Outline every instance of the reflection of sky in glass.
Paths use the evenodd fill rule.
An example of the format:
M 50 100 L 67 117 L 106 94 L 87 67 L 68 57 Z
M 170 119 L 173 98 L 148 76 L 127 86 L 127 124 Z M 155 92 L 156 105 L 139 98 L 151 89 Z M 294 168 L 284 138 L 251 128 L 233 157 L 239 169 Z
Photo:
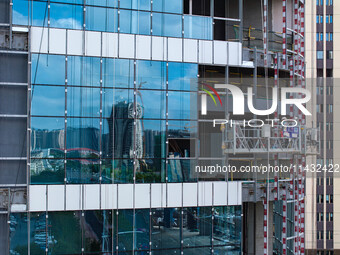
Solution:
M 24 25 L 28 25 L 28 7 L 29 1 L 25 0 L 13 0 L 13 24 Z
M 38 84 L 65 85 L 65 56 L 40 54 L 40 58 L 37 54 L 32 54 L 32 83 Z M 39 63 L 38 61 L 39 58 Z M 38 69 L 37 67 L 38 64 Z
M 137 85 L 137 86 L 141 88 L 156 89 L 165 89 L 166 73 L 166 63 L 164 62 L 150 61 L 137 61 L 136 75 Z
M 197 90 L 197 82 L 198 66 L 197 64 L 179 63 L 173 62 L 169 62 L 168 67 L 168 80 L 169 84 L 168 86 L 169 90 Z
M 64 127 L 65 123 L 64 118 L 55 118 L 37 117 L 32 117 L 31 120 L 31 126 L 32 130 L 35 129 L 41 129 L 41 130 L 45 129 L 50 131 L 64 129 Z
M 191 111 L 193 112 L 190 111 L 191 107 L 192 107 L 196 108 L 197 102 L 197 95 L 196 93 L 184 92 L 171 92 L 171 91 L 167 94 L 169 94 L 168 101 L 168 118 L 171 119 L 193 119 L 197 118 L 197 112 Z
M 134 70 L 134 65 L 132 60 L 122 59 L 104 59 L 103 62 L 103 86 L 106 87 L 112 87 L 129 88 L 133 88 Z
M 157 13 L 153 13 L 152 25 L 153 29 L 153 35 L 160 36 L 178 37 L 182 37 L 182 16 L 180 15 L 166 14 Z
M 182 12 L 182 0 L 170 0 L 172 1 L 166 0 L 153 0 L 153 9 L 154 11 L 163 12 L 177 13 L 181 14 Z
M 64 116 L 65 106 L 65 92 L 64 87 L 50 86 L 39 86 L 35 85 L 32 89 L 32 94 L 33 94 L 31 106 L 32 111 L 31 112 L 32 115 L 53 116 Z
M 117 32 L 118 24 L 118 16 L 117 9 L 104 8 L 96 7 L 87 7 L 86 10 L 86 21 L 85 19 L 86 29 L 89 30 L 101 31 L 110 32 Z
M 137 103 L 144 109 L 143 113 L 144 111 L 143 117 L 146 118 L 163 119 L 165 118 L 166 106 L 165 108 L 166 104 L 165 92 L 163 91 L 141 90 L 140 89 L 140 93 L 141 94 L 137 93 Z
M 145 35 L 149 35 L 150 33 L 150 21 L 151 17 L 149 12 L 137 11 L 124 10 L 120 10 L 120 32 L 125 33 L 141 34 Z
M 72 29 L 82 29 L 83 19 L 83 7 L 81 6 L 76 5 L 58 4 L 51 4 L 50 13 L 50 21 L 51 27 L 65 28 Z
M 118 5 L 118 0 L 86 0 L 86 5 L 93 5 L 100 6 L 117 7 Z M 82 4 L 82 0 L 77 0 L 75 1 L 80 1 Z M 123 0 L 122 2 L 124 2 Z
M 73 87 L 69 87 L 67 97 L 67 104 L 68 116 L 72 116 L 93 117 L 100 117 L 100 88 L 95 88 Z
M 68 59 L 68 85 L 94 86 L 100 86 L 100 58 L 91 57 L 69 56 Z
M 212 19 L 209 17 L 189 16 L 184 15 L 184 37 L 188 38 L 201 39 L 212 40 Z
M 143 10 L 150 11 L 151 9 L 151 1 L 149 0 L 124 0 L 120 2 L 120 8 L 130 9 Z

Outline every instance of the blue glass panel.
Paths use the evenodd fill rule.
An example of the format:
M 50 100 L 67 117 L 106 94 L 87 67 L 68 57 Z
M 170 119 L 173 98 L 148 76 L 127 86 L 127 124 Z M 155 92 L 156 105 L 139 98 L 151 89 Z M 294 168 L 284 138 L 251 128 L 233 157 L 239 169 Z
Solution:
M 99 119 L 91 118 L 68 118 L 67 125 L 67 158 L 99 158 Z
M 165 141 L 165 134 L 166 124 L 164 120 L 141 120 L 141 130 L 137 125 L 136 132 L 136 136 L 139 136 L 139 139 L 143 141 L 142 152 L 136 155 L 137 157 L 144 158 L 166 158 L 165 146 L 166 148 Z
M 102 160 L 101 167 L 101 176 L 102 178 L 101 183 L 113 183 L 114 177 L 113 171 L 114 167 L 114 160 L 110 159 L 104 159 L 106 160 Z
M 48 21 L 48 6 L 47 2 L 32 1 L 32 8 L 31 21 L 33 26 L 41 26 L 47 27 Z
M 152 22 L 153 31 L 153 35 L 159 36 L 178 37 L 182 37 L 182 16 L 180 15 L 166 14 L 157 13 L 153 13 Z
M 180 121 L 168 121 L 168 137 L 175 138 L 185 138 L 196 137 L 197 135 L 197 130 L 198 126 L 197 121 L 190 121 L 182 120 Z
M 54 236 L 53 238 L 47 231 L 46 213 L 42 213 L 38 212 L 40 213 L 31 213 L 30 216 L 30 254 L 45 254 L 45 252 L 47 245 L 47 240 L 54 240 Z
M 141 183 L 156 183 L 165 182 L 165 168 L 165 160 L 164 160 L 157 158 L 154 159 L 148 158 L 144 159 L 140 159 L 137 161 L 136 178 L 136 182 Z
M 198 69 L 198 65 L 196 64 L 180 63 L 173 62 L 169 62 L 168 65 L 168 89 L 171 90 L 178 90 L 197 91 L 198 85 L 197 81 Z
M 83 29 L 83 7 L 80 5 L 58 4 L 51 4 L 50 13 L 50 23 L 51 27 L 63 28 L 74 29 Z
M 134 214 L 135 220 L 135 224 L 134 228 L 135 238 L 134 242 L 135 246 L 134 248 L 137 253 L 138 254 L 142 255 L 143 254 L 148 254 L 149 252 L 148 253 L 150 246 L 150 210 L 148 209 L 137 209 Z
M 84 252 L 88 254 L 107 254 L 112 251 L 112 211 L 100 210 L 95 211 L 84 211 L 84 227 L 83 232 L 84 248 Z
M 182 231 L 183 242 L 183 246 L 186 248 L 194 247 L 211 246 L 212 219 L 211 216 L 211 207 L 195 207 L 193 208 L 184 208 L 183 221 L 184 223 Z M 191 254 L 189 249 L 186 254 Z M 207 254 L 206 252 L 201 254 Z
M 54 184 L 63 184 L 65 176 L 64 159 L 33 159 L 32 157 L 31 161 L 30 172 L 31 180 L 31 184 L 47 184 L 45 183 Z
M 67 116 L 88 117 L 100 117 L 100 88 L 75 87 L 68 87 L 67 100 Z
M 134 98 L 132 89 L 104 89 L 103 92 L 102 103 L 103 113 L 103 117 L 106 118 L 133 118 L 133 113 L 132 115 L 131 111 L 133 108 L 133 104 Z
M 67 3 L 76 4 L 83 4 L 83 0 L 53 0 L 53 2 Z M 90 0 L 86 0 L 86 4 L 88 1 Z
M 143 10 L 150 11 L 151 9 L 151 1 L 149 0 L 125 0 L 120 2 L 120 8 L 130 9 Z
M 181 0 L 171 0 L 173 1 L 165 0 L 153 0 L 153 11 L 163 12 L 176 13 L 182 14 L 182 5 L 183 1 Z
M 142 90 L 138 90 L 137 92 L 136 90 L 137 96 L 136 95 L 137 100 L 136 105 L 137 118 L 144 118 L 161 119 L 165 119 L 166 105 L 166 96 L 165 98 L 166 92 L 164 91 Z
M 113 182 L 116 183 L 133 183 L 134 169 L 134 167 L 133 160 L 131 160 L 127 158 L 123 159 L 114 159 L 113 164 L 114 173 L 113 174 Z
M 125 33 L 133 34 L 137 34 L 150 35 L 150 19 L 151 17 L 149 12 L 138 11 L 122 10 L 121 9 L 119 19 L 120 17 L 120 32 Z
M 134 229 L 133 230 L 134 222 L 134 214 L 133 210 L 119 210 L 118 221 L 118 250 L 121 251 L 132 251 L 133 247 L 133 243 Z
M 103 59 L 103 63 L 102 67 L 103 71 L 103 86 L 106 87 L 115 87 L 128 88 L 132 88 L 134 87 L 133 83 L 134 79 L 134 64 L 132 60 L 122 59 Z
M 65 56 L 54 55 L 40 54 L 41 55 L 36 54 L 32 54 L 32 84 L 42 84 L 61 85 L 65 85 Z
M 118 24 L 118 14 L 117 9 L 106 8 L 96 7 L 87 7 L 86 12 L 86 19 L 85 21 L 87 30 L 103 31 L 108 32 L 117 32 Z
M 152 61 L 137 61 L 136 74 L 137 85 L 135 86 L 139 89 L 147 88 L 150 89 L 165 89 L 166 73 L 166 63 L 164 62 Z
M 186 16 L 185 14 L 184 19 L 184 37 L 186 38 L 203 39 L 208 40 L 212 40 L 212 20 L 210 17 L 192 16 Z
M 12 16 L 13 14 L 12 20 L 13 18 L 13 24 L 22 25 L 28 25 L 29 20 L 28 17 L 28 11 L 29 1 L 27 0 L 13 0 L 13 9 Z
M 102 6 L 107 7 L 118 7 L 118 0 L 86 0 L 86 5 Z
M 181 248 L 181 212 L 180 208 L 165 208 L 163 209 L 152 209 L 152 236 L 151 234 L 152 249 L 158 250 L 160 249 L 177 248 Z M 170 249 L 169 253 L 166 250 L 166 253 L 163 251 L 157 254 L 172 254 Z
M 52 236 L 54 241 L 49 243 L 48 247 L 52 254 L 81 254 L 82 242 L 81 219 L 81 211 L 77 211 L 73 212 L 69 211 L 70 212 L 49 212 L 48 216 L 48 232 Z
M 189 92 L 169 92 L 168 101 L 168 118 L 171 119 L 196 119 L 197 117 L 197 93 Z
M 92 184 L 99 183 L 100 169 L 100 167 L 99 160 L 93 159 L 74 159 L 70 160 L 67 160 L 66 167 L 66 173 L 67 183 L 77 184 L 82 183 L 87 183 Z
M 197 160 L 183 159 L 176 159 L 176 155 L 175 157 L 171 156 L 171 159 L 168 160 L 169 164 L 168 165 L 167 177 L 169 182 L 193 182 L 197 181 L 196 175 L 194 171 L 195 168 L 197 164 Z
M 100 58 L 91 57 L 69 56 L 68 59 L 68 85 L 93 86 L 100 87 Z
M 28 221 L 26 213 L 12 213 L 11 215 L 10 213 L 9 224 L 9 231 L 10 245 L 9 250 L 10 248 L 10 254 L 19 254 L 21 255 L 28 254 L 28 240 L 27 235 L 28 231 L 27 224 Z
M 52 116 L 65 116 L 65 91 L 64 87 L 50 86 L 45 86 L 33 85 L 32 89 L 31 110 L 31 115 Z
M 214 246 L 224 246 L 226 250 L 230 251 L 230 254 L 239 254 L 241 247 L 241 228 L 242 224 L 241 215 L 241 206 L 226 206 L 222 207 L 214 207 L 214 218 L 213 225 L 214 223 L 213 232 L 213 242 Z
M 65 136 L 64 127 L 65 123 L 63 118 L 52 118 L 32 117 L 31 120 L 31 156 L 33 158 L 64 158 L 64 134 Z

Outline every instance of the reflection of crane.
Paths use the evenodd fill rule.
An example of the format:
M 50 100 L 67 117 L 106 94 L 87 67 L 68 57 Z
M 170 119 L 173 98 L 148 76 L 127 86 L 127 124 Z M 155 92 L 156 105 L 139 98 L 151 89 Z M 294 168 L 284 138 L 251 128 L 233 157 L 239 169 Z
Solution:
M 142 109 L 141 116 L 142 132 L 143 135 L 144 133 L 144 123 L 143 119 L 144 111 L 144 104 L 141 92 L 140 91 L 141 87 L 142 89 L 142 85 L 147 83 L 147 81 L 141 81 L 138 86 L 138 88 L 136 88 L 136 92 L 139 97 L 140 97 Z M 145 136 L 142 137 L 143 141 L 142 139 L 143 149 L 143 157 L 145 152 L 146 151 L 145 144 Z M 137 104 L 136 105 L 137 107 Z
M 107 254 L 104 252 L 106 252 L 110 251 L 109 247 L 111 247 L 110 235 L 109 234 L 108 228 L 107 226 L 111 225 L 110 224 L 107 219 L 106 215 L 107 211 L 103 211 L 103 224 L 102 241 L 102 250 L 103 254 Z

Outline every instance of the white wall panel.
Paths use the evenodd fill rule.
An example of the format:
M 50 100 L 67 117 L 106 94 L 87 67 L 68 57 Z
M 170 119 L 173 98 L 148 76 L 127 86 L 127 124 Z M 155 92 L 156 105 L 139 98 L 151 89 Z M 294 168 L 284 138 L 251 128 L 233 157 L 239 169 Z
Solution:
M 167 207 L 181 207 L 182 205 L 182 183 L 168 183 L 167 186 Z
M 150 184 L 137 184 L 139 185 L 135 185 L 135 208 L 149 208 L 150 206 Z
M 87 184 L 89 185 L 84 185 L 84 209 L 87 210 L 98 210 L 100 207 L 100 185 L 98 184 Z
M 68 30 L 67 33 L 67 51 L 68 55 L 82 55 L 83 53 L 83 31 L 75 30 Z
M 189 62 L 196 63 L 198 62 L 198 40 L 188 39 L 184 39 L 184 57 L 183 61 L 185 62 Z
M 129 34 L 119 34 L 119 57 L 122 58 L 134 58 L 135 54 L 135 35 Z
M 102 55 L 105 57 L 118 57 L 118 34 L 114 33 L 103 33 L 102 36 Z
M 199 63 L 208 64 L 212 64 L 212 54 L 213 56 L 212 47 L 212 41 L 209 41 L 199 40 Z
M 166 184 L 162 184 L 154 183 L 156 184 L 151 184 L 151 204 L 152 208 L 156 208 L 165 207 L 166 205 Z
M 46 185 L 32 185 L 30 186 L 29 195 L 29 210 L 32 211 L 46 211 Z
M 197 183 L 184 183 L 183 186 L 183 206 L 187 207 L 191 206 L 193 207 L 197 206 L 197 190 L 198 186 Z
M 117 209 L 117 184 L 102 184 L 101 187 L 101 209 Z
M 241 65 L 242 63 L 242 47 L 240 43 L 234 42 L 229 42 L 229 65 Z
M 221 64 L 226 65 L 227 63 L 228 56 L 227 52 L 228 42 L 224 41 L 214 41 L 214 64 Z
M 182 60 L 182 44 L 183 40 L 178 38 L 168 38 L 168 61 L 172 61 L 181 62 Z
M 86 55 L 91 56 L 95 56 L 100 57 L 101 55 L 101 32 L 87 31 L 85 33 L 85 43 Z
M 152 60 L 156 60 L 165 61 L 167 60 L 167 38 L 161 37 L 152 36 Z
M 49 50 L 51 54 L 65 54 L 66 52 L 66 30 L 64 29 L 60 29 L 50 28 L 50 35 L 49 46 Z
M 48 185 L 48 191 L 47 189 L 48 199 L 48 210 L 56 211 L 60 211 L 64 210 L 65 205 L 64 201 L 65 197 L 65 186 L 63 185 Z
M 228 187 L 228 205 L 237 205 L 238 203 L 238 195 L 239 189 L 238 182 L 229 182 Z
M 47 53 L 47 52 L 48 44 L 47 46 L 48 38 L 48 29 L 46 28 L 36 27 L 32 27 L 31 30 L 31 51 L 34 53 Z
M 199 193 L 198 197 L 199 201 L 198 202 L 199 206 L 211 206 L 212 204 L 212 182 L 199 182 L 198 193 Z
M 151 58 L 151 38 L 150 36 L 136 35 L 136 57 L 137 59 L 141 59 L 150 60 Z
M 123 209 L 129 209 L 133 208 L 133 184 L 120 184 L 122 185 L 118 185 L 118 208 Z
M 222 205 L 220 206 L 227 205 L 228 201 L 228 183 L 226 182 L 214 182 L 213 185 L 214 192 L 213 195 L 213 205 L 218 205 L 216 206 Z
M 68 184 L 67 186 L 66 184 L 66 210 L 81 210 L 82 208 L 82 185 L 72 185 Z

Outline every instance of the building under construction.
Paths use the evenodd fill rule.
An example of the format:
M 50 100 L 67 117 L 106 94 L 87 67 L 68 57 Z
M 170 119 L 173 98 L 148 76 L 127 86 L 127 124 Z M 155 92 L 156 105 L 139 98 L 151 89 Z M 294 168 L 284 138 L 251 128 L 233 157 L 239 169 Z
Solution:
M 47 0 L 0 0 L 0 201 L 0 246 L 1 254 L 214 254 L 305 254 L 305 165 L 314 161 L 319 151 L 319 131 L 313 119 L 315 111 L 312 99 L 306 108 L 313 114 L 307 118 L 299 108 L 289 105 L 284 116 L 281 108 L 264 116 L 254 113 L 247 105 L 243 116 L 234 114 L 236 101 L 230 91 L 216 84 L 234 85 L 245 93 L 251 87 L 253 108 L 264 110 L 271 108 L 277 95 L 272 93 L 277 88 L 307 88 L 313 93 L 314 89 L 305 82 L 304 0 Z M 289 171 L 257 171 L 241 172 L 242 168 L 255 169 L 260 166 L 285 168 Z M 229 167 L 237 171 L 202 171 L 213 167 Z M 286 127 L 281 121 L 293 119 L 297 125 Z M 290 93 L 289 98 L 302 97 L 296 93 Z M 250 119 L 258 124 L 245 125 Z

